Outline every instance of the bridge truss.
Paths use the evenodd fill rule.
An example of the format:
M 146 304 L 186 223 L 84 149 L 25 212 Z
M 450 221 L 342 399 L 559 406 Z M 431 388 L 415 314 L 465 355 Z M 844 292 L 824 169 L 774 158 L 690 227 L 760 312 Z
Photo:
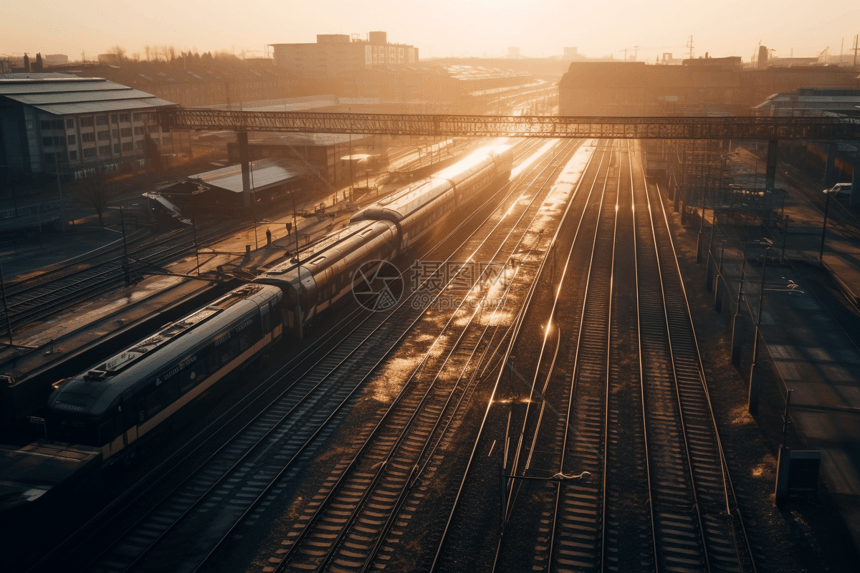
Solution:
M 841 141 L 860 141 L 860 119 L 828 117 L 579 117 L 389 114 L 237 111 L 190 108 L 174 108 L 158 112 L 163 129 L 216 131 L 220 130 L 313 133 L 370 134 L 464 137 L 596 138 L 607 139 L 662 139 L 679 140 L 702 139 L 793 140 L 807 139 Z

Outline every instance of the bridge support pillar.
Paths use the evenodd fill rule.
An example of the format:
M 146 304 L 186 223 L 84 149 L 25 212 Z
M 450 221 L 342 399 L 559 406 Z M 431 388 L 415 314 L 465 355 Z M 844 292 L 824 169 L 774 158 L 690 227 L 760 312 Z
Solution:
M 777 166 L 778 140 L 769 140 L 767 145 L 766 166 L 766 189 L 773 189 L 775 185 L 776 172 Z
M 837 145 L 832 143 L 827 146 L 827 157 L 824 175 L 824 185 L 828 189 L 834 185 L 836 181 L 836 171 L 835 162 L 837 150 Z
M 250 196 L 251 191 L 250 182 L 250 166 L 248 136 L 248 131 L 239 131 L 237 135 L 242 175 L 243 193 L 243 197 L 244 207 L 250 207 L 251 203 Z

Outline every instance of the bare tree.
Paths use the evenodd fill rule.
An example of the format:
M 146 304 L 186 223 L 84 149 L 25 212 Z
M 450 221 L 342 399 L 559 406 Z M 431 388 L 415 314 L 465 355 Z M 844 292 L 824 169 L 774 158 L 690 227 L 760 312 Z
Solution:
M 169 60 L 172 64 L 176 59 L 176 52 L 175 47 L 171 45 L 168 50 L 169 54 Z
M 110 200 L 116 196 L 119 192 L 118 187 L 112 184 L 110 174 L 101 166 L 97 166 L 94 171 L 87 176 L 79 180 L 72 188 L 72 193 L 79 198 L 92 205 L 98 216 L 100 226 L 104 226 L 103 215 Z
M 121 64 L 126 58 L 126 50 L 118 45 L 115 45 L 108 50 L 107 53 L 112 56 L 117 64 Z
M 146 61 L 150 61 L 150 53 L 151 49 L 149 45 L 145 45 L 144 48 L 144 50 Z

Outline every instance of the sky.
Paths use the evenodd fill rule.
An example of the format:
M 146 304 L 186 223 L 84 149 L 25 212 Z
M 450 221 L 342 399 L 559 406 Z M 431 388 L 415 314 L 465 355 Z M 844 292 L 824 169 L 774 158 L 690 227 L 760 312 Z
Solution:
M 71 60 L 79 60 L 83 51 L 88 60 L 116 45 L 143 56 L 145 45 L 172 45 L 178 50 L 245 52 L 248 57 L 262 56 L 267 43 L 314 42 L 317 33 L 359 33 L 363 39 L 368 31 L 386 31 L 390 42 L 417 45 L 421 59 L 452 56 L 503 57 L 510 46 L 518 46 L 523 56 L 537 57 L 561 55 L 565 46 L 575 47 L 586 56 L 623 58 L 625 47 L 629 57 L 636 51 L 640 60 L 653 60 L 664 52 L 688 56 L 688 43 L 692 35 L 695 56 L 741 56 L 748 61 L 760 42 L 774 50 L 775 57 L 815 56 L 829 46 L 830 55 L 839 55 L 843 39 L 845 54 L 853 45 L 854 35 L 860 33 L 860 0 L 829 0 L 822 4 L 807 0 L 728 0 L 709 3 L 668 0 L 619 0 L 583 2 L 578 0 L 369 0 L 363 2 L 344 0 L 254 0 L 247 2 L 205 0 L 4 0 L 0 22 L 0 55 L 67 54 Z

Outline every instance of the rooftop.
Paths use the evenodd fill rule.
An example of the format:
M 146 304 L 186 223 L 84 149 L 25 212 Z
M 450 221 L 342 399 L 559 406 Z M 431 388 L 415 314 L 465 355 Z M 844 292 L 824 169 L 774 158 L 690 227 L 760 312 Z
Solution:
M 0 96 L 54 115 L 80 114 L 164 107 L 175 105 L 171 102 L 156 97 L 151 94 L 100 78 L 84 78 L 58 73 L 50 73 L 38 74 L 34 73 L 16 74 L 0 74 Z
M 259 189 L 290 180 L 300 176 L 298 172 L 284 162 L 270 159 L 263 159 L 250 162 L 251 176 L 251 189 Z M 199 179 L 205 184 L 235 193 L 242 193 L 243 189 L 241 165 L 235 165 L 194 175 L 188 178 L 194 180 Z

